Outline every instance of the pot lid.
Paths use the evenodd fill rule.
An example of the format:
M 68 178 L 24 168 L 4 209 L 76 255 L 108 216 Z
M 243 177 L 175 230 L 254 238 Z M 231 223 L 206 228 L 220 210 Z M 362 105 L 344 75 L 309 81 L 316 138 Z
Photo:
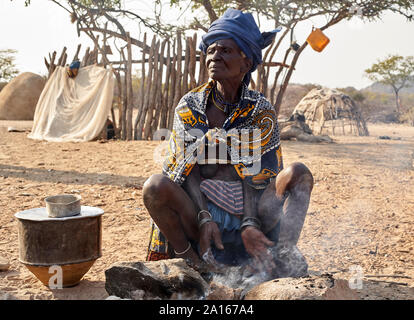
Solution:
M 61 221 L 87 218 L 99 216 L 103 214 L 104 210 L 100 208 L 96 207 L 86 206 L 81 206 L 81 210 L 80 214 L 72 216 L 55 218 L 53 217 L 49 217 L 47 212 L 46 207 L 36 208 L 21 211 L 15 214 L 16 218 L 24 220 L 39 221 Z

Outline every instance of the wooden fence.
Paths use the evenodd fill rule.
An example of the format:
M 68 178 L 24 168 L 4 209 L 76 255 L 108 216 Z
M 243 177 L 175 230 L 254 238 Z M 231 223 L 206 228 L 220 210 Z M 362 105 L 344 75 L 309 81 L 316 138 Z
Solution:
M 137 115 L 134 121 L 133 132 L 134 139 L 139 140 L 144 140 L 151 139 L 155 131 L 160 128 L 165 128 L 172 129 L 174 113 L 174 110 L 182 96 L 190 90 L 206 82 L 208 77 L 204 62 L 205 58 L 203 54 L 197 50 L 197 36 L 195 33 L 193 37 L 186 37 L 184 41 L 179 33 L 176 38 L 172 41 L 165 40 L 161 41 L 154 36 L 150 45 L 150 50 L 148 54 L 143 50 L 140 62 L 141 66 L 141 75 L 139 93 L 139 97 L 136 102 L 137 111 Z M 131 121 L 131 114 L 127 114 L 127 124 Z M 129 136 L 130 127 L 126 126 Z M 144 35 L 144 44 L 147 38 Z
M 208 81 L 208 74 L 205 65 L 205 55 L 198 50 L 197 33 L 190 37 L 184 37 L 179 32 L 175 39 L 168 39 L 160 40 L 155 35 L 149 43 L 145 33 L 143 37 L 140 56 L 133 60 L 131 39 L 127 37 L 126 46 L 119 50 L 121 58 L 117 61 L 111 60 L 107 57 L 114 51 L 107 44 L 107 39 L 105 34 L 101 45 L 99 43 L 99 36 L 93 39 L 96 47 L 92 50 L 87 48 L 80 67 L 95 63 L 103 66 L 112 65 L 117 85 L 117 94 L 114 99 L 111 115 L 117 138 L 124 140 L 151 140 L 156 130 L 163 128 L 172 129 L 175 108 L 182 96 L 190 90 Z M 251 86 L 257 90 L 267 91 L 267 79 L 262 66 L 258 71 L 256 82 L 252 79 Z M 133 66 L 140 71 L 138 94 L 133 95 L 133 78 L 132 74 Z M 44 60 L 50 75 L 56 66 L 54 62 L 56 56 L 56 52 L 49 56 L 50 61 Z M 65 47 L 58 61 L 58 65 L 65 65 L 67 58 Z M 115 116 L 114 106 L 118 108 L 118 120 Z M 78 58 L 80 48 L 79 44 L 75 57 Z M 266 62 L 267 70 L 273 65 Z

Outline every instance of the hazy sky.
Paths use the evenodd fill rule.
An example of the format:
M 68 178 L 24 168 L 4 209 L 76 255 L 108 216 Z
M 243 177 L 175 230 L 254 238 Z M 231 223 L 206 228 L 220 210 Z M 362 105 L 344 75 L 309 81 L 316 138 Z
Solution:
M 344 21 L 328 29 L 325 33 L 331 41 L 323 52 L 319 53 L 313 50 L 308 46 L 301 56 L 294 72 L 291 82 L 300 83 L 316 83 L 333 88 L 338 87 L 354 86 L 359 89 L 372 83 L 363 76 L 363 71 L 378 60 L 385 57 L 389 54 L 414 55 L 414 22 L 407 22 L 405 18 L 394 14 L 386 14 L 381 21 L 375 23 L 363 24 L 357 20 Z M 72 58 L 78 44 L 83 43 L 82 55 L 87 46 L 92 46 L 90 40 L 85 36 L 77 37 L 75 25 L 70 23 L 68 13 L 56 5 L 46 0 L 32 0 L 31 7 L 23 7 L 24 0 L 0 0 L 0 49 L 17 49 L 16 64 L 20 72 L 28 71 L 40 74 L 46 74 L 46 68 L 43 61 L 45 56 L 56 50 L 59 54 L 64 46 L 68 47 L 68 56 Z M 296 30 L 295 35 L 298 43 L 303 43 L 310 32 L 313 24 L 318 27 L 323 21 L 314 20 L 309 22 Z M 135 0 L 144 7 L 150 8 L 152 1 Z M 133 21 L 126 29 L 135 31 Z M 280 62 L 282 51 L 279 56 L 275 59 Z M 262 32 L 267 30 L 262 26 Z

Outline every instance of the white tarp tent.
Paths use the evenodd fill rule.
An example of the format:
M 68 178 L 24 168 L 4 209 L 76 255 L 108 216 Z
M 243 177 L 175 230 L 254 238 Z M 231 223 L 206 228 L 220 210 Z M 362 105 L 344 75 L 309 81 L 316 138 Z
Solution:
M 32 130 L 28 137 L 32 139 L 44 140 L 58 142 L 70 141 L 77 142 L 90 141 L 97 137 L 103 129 L 111 109 L 113 96 L 114 80 L 113 73 L 111 68 L 106 69 L 95 65 L 80 68 L 76 78 L 68 78 L 65 67 L 57 67 L 46 84 L 39 98 L 35 112 Z

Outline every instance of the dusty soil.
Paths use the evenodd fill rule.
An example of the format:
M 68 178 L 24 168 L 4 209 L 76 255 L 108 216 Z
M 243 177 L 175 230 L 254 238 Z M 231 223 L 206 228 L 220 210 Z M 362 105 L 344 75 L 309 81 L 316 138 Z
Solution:
M 159 143 L 138 141 L 130 142 L 119 141 L 76 143 L 51 143 L 27 139 L 27 132 L 7 132 L 7 126 L 30 127 L 30 123 L 16 123 L 0 122 L 0 255 L 12 264 L 7 271 L 0 272 L 0 298 L 35 299 L 105 299 L 108 295 L 104 289 L 105 279 L 104 271 L 113 263 L 120 261 L 144 260 L 148 242 L 150 220 L 142 201 L 142 185 L 151 174 L 160 172 L 160 165 L 153 161 L 153 151 Z M 414 127 L 399 125 L 387 125 L 369 124 L 370 137 L 335 136 L 333 144 L 314 144 L 292 141 L 282 141 L 285 166 L 297 160 L 305 163 L 311 170 L 316 180 L 305 225 L 298 245 L 308 259 L 310 269 L 316 272 L 331 272 L 345 279 L 355 276 L 355 266 L 360 266 L 365 280 L 380 284 L 384 287 L 395 286 L 394 292 L 412 293 L 414 285 L 414 159 Z M 79 285 L 72 288 L 51 290 L 40 283 L 18 260 L 18 245 L 17 222 L 13 214 L 22 210 L 44 206 L 43 198 L 60 193 L 80 193 L 83 205 L 96 206 L 105 210 L 103 221 L 102 257 L 96 261 Z M 390 299 L 401 298 L 398 294 L 388 294 Z M 391 136 L 390 140 L 378 139 L 384 135 Z M 393 277 L 376 277 L 379 275 L 387 275 Z M 414 299 L 414 294 L 406 296 Z

